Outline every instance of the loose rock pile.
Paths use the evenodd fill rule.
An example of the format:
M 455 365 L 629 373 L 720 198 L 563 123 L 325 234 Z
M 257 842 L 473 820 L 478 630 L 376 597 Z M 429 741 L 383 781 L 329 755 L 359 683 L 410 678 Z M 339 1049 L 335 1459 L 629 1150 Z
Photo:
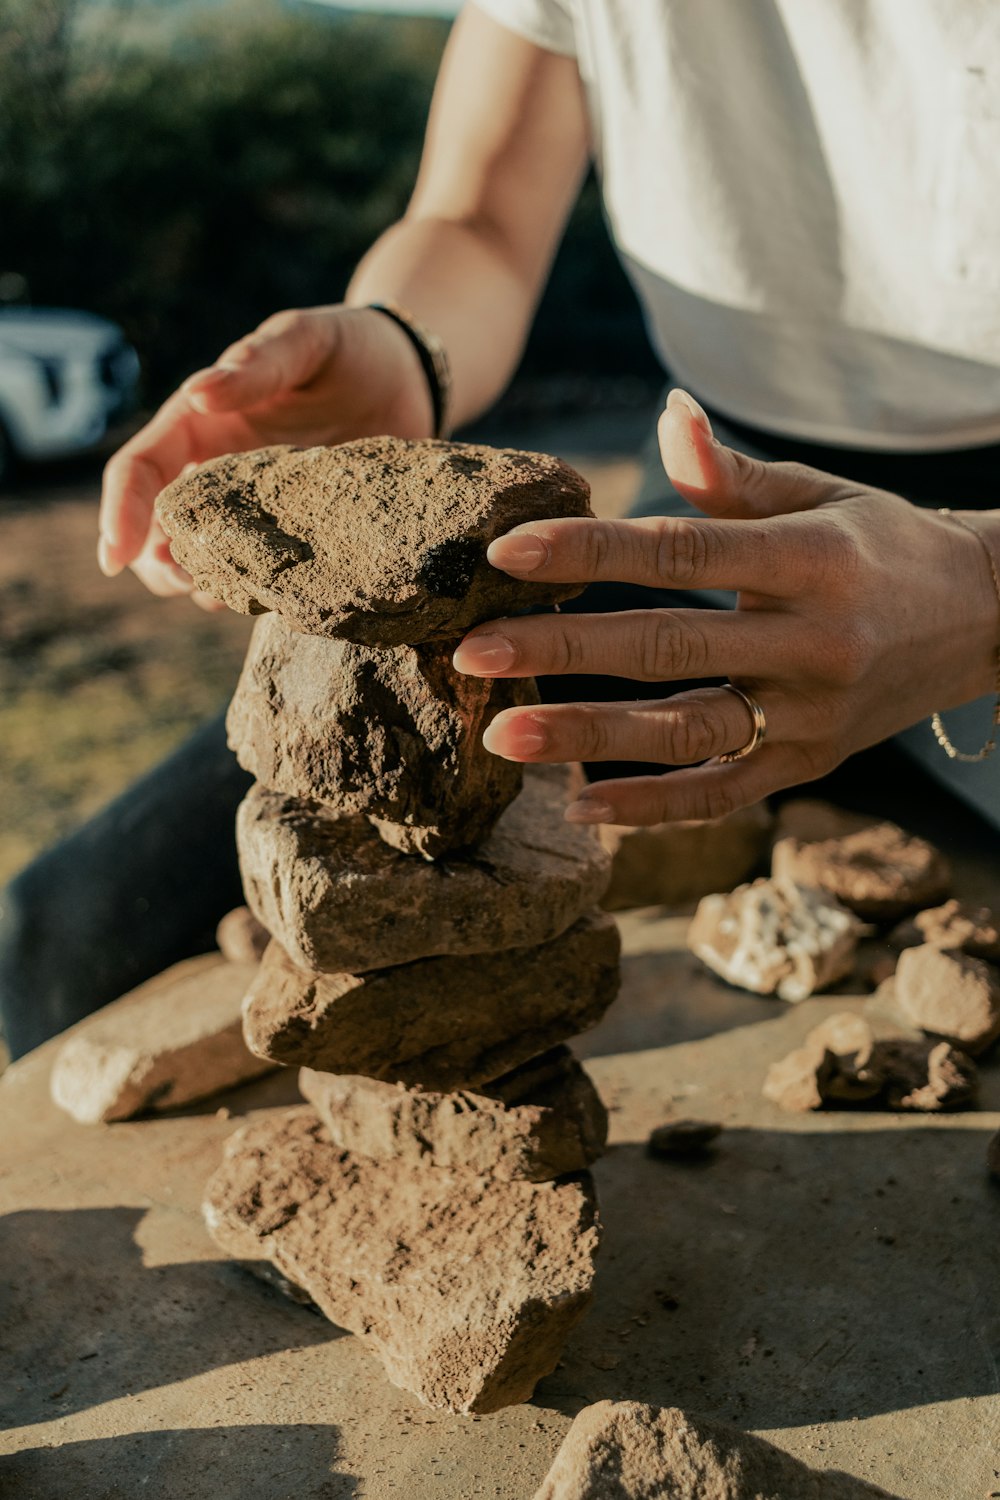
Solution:
M 500 707 L 534 700 L 530 683 L 467 679 L 450 666 L 456 639 L 474 623 L 575 592 L 513 582 L 485 563 L 491 538 L 532 517 L 589 514 L 585 482 L 554 459 L 440 442 L 379 439 L 308 451 L 277 449 L 215 461 L 169 487 L 159 505 L 175 554 L 202 587 L 245 612 L 275 611 L 258 622 L 228 720 L 230 743 L 257 781 L 239 812 L 237 835 L 247 905 L 272 938 L 244 1002 L 244 1037 L 258 1058 L 300 1067 L 305 1106 L 255 1119 L 236 1134 L 206 1192 L 205 1217 L 218 1243 L 237 1259 L 269 1263 L 336 1323 L 357 1333 L 381 1357 L 390 1378 L 436 1408 L 482 1413 L 526 1398 L 557 1361 L 564 1339 L 589 1302 L 600 1229 L 588 1166 L 604 1148 L 607 1118 L 588 1077 L 561 1044 L 602 1016 L 618 988 L 618 929 L 599 907 L 610 863 L 593 831 L 564 822 L 567 776 L 555 768 L 522 772 L 481 749 L 482 730 Z

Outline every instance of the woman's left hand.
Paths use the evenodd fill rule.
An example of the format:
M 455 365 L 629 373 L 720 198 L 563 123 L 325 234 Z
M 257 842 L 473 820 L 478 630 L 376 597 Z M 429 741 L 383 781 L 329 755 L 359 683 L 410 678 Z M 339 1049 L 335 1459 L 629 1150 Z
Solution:
M 948 517 L 914 507 L 898 497 L 794 464 L 763 464 L 715 442 L 706 415 L 687 393 L 674 390 L 659 424 L 664 467 L 677 490 L 707 515 L 702 518 L 539 521 L 520 526 L 490 545 L 489 561 L 518 579 L 584 582 L 610 580 L 674 589 L 723 588 L 739 592 L 736 610 L 639 610 L 610 615 L 553 614 L 502 619 L 475 628 L 456 649 L 455 666 L 468 674 L 507 677 L 569 673 L 607 674 L 641 682 L 729 677 L 754 696 L 766 716 L 766 741 L 744 759 L 721 765 L 717 757 L 747 745 L 753 728 L 745 702 L 719 687 L 690 690 L 667 699 L 509 709 L 498 715 L 483 737 L 486 748 L 509 759 L 528 762 L 635 760 L 687 767 L 671 774 L 605 781 L 589 787 L 566 813 L 570 821 L 642 824 L 722 816 L 782 788 L 823 775 L 849 755 L 925 717 L 988 693 L 993 686 L 998 607 L 987 559 L 978 539 Z

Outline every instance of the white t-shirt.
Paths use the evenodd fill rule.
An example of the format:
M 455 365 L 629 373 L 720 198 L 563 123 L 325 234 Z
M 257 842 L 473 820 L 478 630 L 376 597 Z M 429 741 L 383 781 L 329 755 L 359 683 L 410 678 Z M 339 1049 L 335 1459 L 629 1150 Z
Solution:
M 596 161 L 613 238 L 645 309 L 653 342 L 671 374 L 725 414 L 771 431 L 824 442 L 912 451 L 1000 441 L 1000 6 L 989 0 L 475 0 L 489 16 L 546 49 L 575 56 L 585 86 Z

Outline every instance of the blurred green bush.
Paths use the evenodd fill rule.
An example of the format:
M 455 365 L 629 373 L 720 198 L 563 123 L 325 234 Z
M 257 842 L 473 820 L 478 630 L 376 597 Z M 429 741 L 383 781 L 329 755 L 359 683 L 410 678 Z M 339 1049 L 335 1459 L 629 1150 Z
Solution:
M 226 0 L 211 6 L 130 4 L 122 0 L 3 0 L 0 10 L 0 202 L 3 206 L 0 270 L 24 275 L 34 303 L 84 307 L 120 321 L 143 357 L 147 399 L 160 399 L 181 377 L 280 307 L 338 300 L 360 254 L 403 209 L 415 174 L 430 92 L 448 27 L 441 21 L 350 15 L 252 0 Z M 533 376 L 568 370 L 654 375 L 634 298 L 610 248 L 592 183 L 578 207 L 538 321 L 525 366 Z

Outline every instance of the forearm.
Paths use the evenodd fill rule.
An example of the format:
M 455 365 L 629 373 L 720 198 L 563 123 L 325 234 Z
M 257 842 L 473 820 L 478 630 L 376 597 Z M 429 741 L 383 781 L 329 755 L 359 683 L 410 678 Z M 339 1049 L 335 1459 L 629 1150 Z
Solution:
M 364 257 L 352 279 L 346 298 L 348 305 L 361 306 L 371 302 L 396 302 L 444 341 L 452 373 L 449 425 L 453 428 L 471 420 L 494 402 L 508 383 L 520 358 L 538 296 L 540 279 L 518 271 L 499 237 L 484 226 L 432 217 L 406 217 L 387 231 Z

